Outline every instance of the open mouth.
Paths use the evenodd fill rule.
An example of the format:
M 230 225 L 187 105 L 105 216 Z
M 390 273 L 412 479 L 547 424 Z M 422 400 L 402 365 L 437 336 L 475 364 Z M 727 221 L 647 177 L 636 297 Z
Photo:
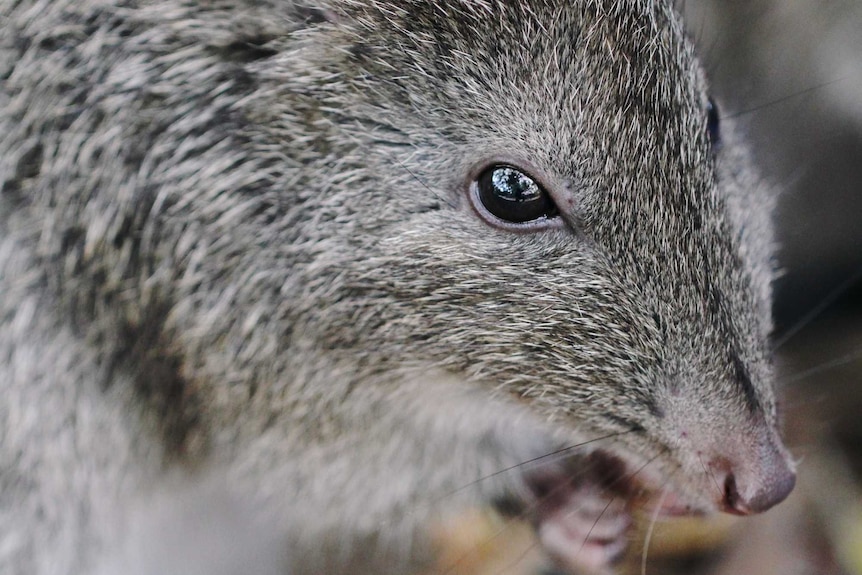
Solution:
M 540 541 L 547 553 L 563 566 L 575 570 L 598 570 L 618 560 L 626 550 L 628 540 L 627 533 L 632 524 L 630 503 L 638 488 L 622 460 L 604 451 L 596 450 L 584 456 L 555 460 L 525 471 L 525 480 L 529 493 L 520 512 L 532 518 Z
M 546 552 L 565 568 L 577 571 L 598 571 L 619 560 L 625 552 L 629 541 L 628 533 L 632 523 L 632 512 L 637 507 L 661 517 L 673 517 L 692 514 L 698 511 L 668 488 L 656 489 L 656 485 L 670 485 L 665 481 L 661 481 L 657 473 L 643 473 L 643 467 L 634 469 L 620 457 L 600 449 L 584 455 L 557 460 L 536 467 L 525 472 L 525 480 L 529 493 L 519 512 L 532 518 L 540 541 Z

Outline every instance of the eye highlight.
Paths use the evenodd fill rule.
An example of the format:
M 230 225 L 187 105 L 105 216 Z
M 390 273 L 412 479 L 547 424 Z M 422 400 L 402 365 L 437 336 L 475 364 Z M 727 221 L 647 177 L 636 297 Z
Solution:
M 551 223 L 558 219 L 559 211 L 547 191 L 532 177 L 520 169 L 510 165 L 501 164 L 488 167 L 475 179 L 471 196 L 476 211 L 489 223 L 508 229 L 535 229 L 547 227 L 541 224 Z

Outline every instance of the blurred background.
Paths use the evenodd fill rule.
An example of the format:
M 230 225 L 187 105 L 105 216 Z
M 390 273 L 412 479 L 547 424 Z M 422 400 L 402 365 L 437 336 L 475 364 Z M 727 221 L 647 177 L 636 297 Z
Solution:
M 680 0 L 690 32 L 698 44 L 723 115 L 734 119 L 745 134 L 764 174 L 781 192 L 777 218 L 782 276 L 776 286 L 775 314 L 778 379 L 783 386 L 786 439 L 799 463 L 798 487 L 787 502 L 759 517 L 740 519 L 720 517 L 710 521 L 685 521 L 657 526 L 651 538 L 645 573 L 654 575 L 670 573 L 729 575 L 862 574 L 862 0 Z M 628 570 L 632 573 L 643 573 L 642 552 L 635 548 Z M 646 526 L 636 541 L 646 540 Z

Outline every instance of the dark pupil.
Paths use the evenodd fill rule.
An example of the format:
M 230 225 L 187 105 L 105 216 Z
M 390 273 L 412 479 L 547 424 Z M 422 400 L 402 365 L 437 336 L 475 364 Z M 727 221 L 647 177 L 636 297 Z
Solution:
M 550 215 L 553 205 L 541 187 L 531 178 L 522 172 L 514 168 L 500 166 L 486 170 L 480 177 L 478 181 L 480 199 L 485 208 L 494 215 L 503 220 L 516 223 L 526 222 Z
M 707 105 L 707 129 L 711 144 L 715 147 L 719 146 L 721 141 L 720 132 L 720 121 L 718 108 L 715 102 L 710 98 Z

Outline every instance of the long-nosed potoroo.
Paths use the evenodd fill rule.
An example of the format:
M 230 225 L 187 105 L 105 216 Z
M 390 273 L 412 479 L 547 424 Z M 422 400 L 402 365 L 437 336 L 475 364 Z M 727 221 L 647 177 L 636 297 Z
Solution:
M 794 486 L 794 467 L 780 439 L 769 357 L 772 200 L 715 104 L 674 7 L 660 0 L 452 0 L 241 0 L 0 0 L 0 387 L 0 571 L 10 574 L 155 573 L 413 573 L 434 564 L 432 531 L 467 508 L 496 508 L 531 521 L 546 552 L 565 570 L 602 569 L 625 548 L 629 512 L 638 504 L 664 514 L 719 510 L 748 515 L 780 502 Z

